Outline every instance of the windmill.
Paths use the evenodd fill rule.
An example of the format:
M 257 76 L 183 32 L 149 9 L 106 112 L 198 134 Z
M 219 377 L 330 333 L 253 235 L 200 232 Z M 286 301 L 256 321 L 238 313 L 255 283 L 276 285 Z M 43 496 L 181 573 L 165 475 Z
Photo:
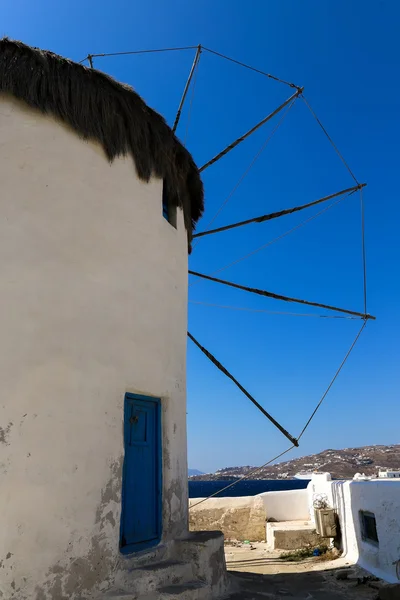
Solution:
M 189 330 L 188 339 L 225 375 L 290 442 L 290 446 L 283 452 L 271 459 L 262 466 L 247 473 L 245 477 L 249 477 L 299 445 L 302 438 L 340 373 L 361 335 L 369 320 L 376 319 L 367 311 L 367 280 L 363 191 L 367 184 L 359 181 L 304 95 L 304 88 L 231 57 L 201 45 L 193 46 L 111 53 L 90 54 L 80 62 L 87 61 L 93 69 L 94 59 L 105 57 L 192 51 L 194 56 L 172 127 L 173 131 L 178 133 L 185 106 L 190 96 L 185 141 L 191 117 L 193 99 L 202 55 L 209 54 L 236 65 L 241 68 L 255 73 L 274 82 L 287 87 L 288 94 L 285 100 L 200 166 L 199 171 L 203 173 L 224 158 L 269 122 L 277 122 L 272 131 L 217 210 L 207 225 L 193 235 L 193 251 L 199 252 L 198 244 L 208 236 L 223 236 L 228 232 L 240 228 L 258 225 L 321 205 L 321 210 L 277 238 L 246 254 L 237 260 L 209 273 L 202 272 L 189 268 L 191 279 L 190 289 L 198 281 L 205 281 L 232 289 L 240 290 L 259 297 L 270 298 L 289 304 L 323 309 L 324 313 L 309 315 L 324 318 L 359 320 L 361 325 L 351 344 L 315 406 L 298 435 L 293 435 L 261 404 L 223 363 L 221 357 L 217 357 Z M 363 306 L 358 311 L 297 296 L 293 297 L 269 290 L 253 287 L 244 282 L 219 277 L 219 273 L 269 246 L 321 215 L 347 198 L 355 194 L 359 195 L 360 204 L 362 253 Z M 301 101 L 308 110 L 341 161 L 353 181 L 353 185 L 302 204 L 294 204 L 286 208 L 225 224 L 218 227 L 213 226 L 215 221 L 250 171 L 294 105 Z M 307 316 L 303 313 L 286 312 L 294 316 Z M 208 303 L 196 302 L 200 305 Z

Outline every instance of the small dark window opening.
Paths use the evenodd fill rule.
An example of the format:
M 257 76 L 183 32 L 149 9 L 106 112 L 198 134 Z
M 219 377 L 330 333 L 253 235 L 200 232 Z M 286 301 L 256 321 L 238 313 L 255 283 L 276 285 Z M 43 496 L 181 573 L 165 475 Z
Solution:
M 177 228 L 177 212 L 176 203 L 171 202 L 171 194 L 168 189 L 166 184 L 164 180 L 163 184 L 162 197 L 162 205 L 163 217 L 175 228 Z
M 361 533 L 363 540 L 378 546 L 379 542 L 376 525 L 376 519 L 374 514 L 370 512 L 364 511 L 360 511 Z

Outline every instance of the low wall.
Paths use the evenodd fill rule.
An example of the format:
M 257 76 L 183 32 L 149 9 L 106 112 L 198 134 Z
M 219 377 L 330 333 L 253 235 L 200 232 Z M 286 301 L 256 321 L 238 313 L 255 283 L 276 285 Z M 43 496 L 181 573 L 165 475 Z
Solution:
M 399 583 L 396 571 L 396 563 L 400 564 L 400 481 L 396 480 L 346 481 L 331 481 L 324 479 L 320 476 L 312 480 L 308 487 L 310 508 L 316 494 L 325 494 L 330 505 L 337 510 L 341 528 L 343 552 L 348 560 L 358 564 L 376 576 L 381 578 L 389 583 Z M 363 538 L 360 511 L 366 511 L 375 515 L 378 543 L 374 543 Z
M 189 500 L 189 526 L 191 531 L 203 531 L 218 530 L 223 532 L 226 539 L 261 541 L 265 540 L 265 528 L 266 514 L 263 500 L 258 496 L 251 497 L 215 498 L 209 499 L 198 506 L 192 506 L 201 501 L 201 498 Z
M 300 520 L 305 521 L 309 520 L 308 492 L 307 489 L 302 489 L 298 490 L 291 490 L 271 492 L 266 492 L 258 495 L 262 499 L 265 507 L 267 520 L 286 521 Z
M 309 520 L 307 488 L 302 490 L 295 490 L 271 492 L 266 492 L 255 496 L 218 498 L 211 498 L 195 507 L 202 499 L 191 499 L 189 503 L 190 529 L 194 531 L 211 530 L 219 530 L 223 532 L 226 539 L 257 541 L 262 541 L 266 539 L 265 520 L 283 521 L 298 520 Z

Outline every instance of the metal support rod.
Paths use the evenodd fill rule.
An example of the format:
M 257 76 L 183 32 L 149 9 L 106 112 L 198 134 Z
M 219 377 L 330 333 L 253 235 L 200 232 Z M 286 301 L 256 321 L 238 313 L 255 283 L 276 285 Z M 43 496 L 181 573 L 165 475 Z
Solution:
M 201 50 L 201 45 L 198 45 L 196 53 L 191 69 L 189 76 L 186 83 L 180 103 L 178 109 L 172 131 L 175 132 L 177 128 L 185 100 L 194 74 L 200 58 Z
M 235 384 L 246 396 L 264 415 L 271 422 L 276 426 L 286 438 L 290 440 L 293 445 L 297 447 L 298 446 L 298 442 L 294 437 L 289 434 L 287 430 L 276 421 L 255 399 L 236 379 L 212 354 L 205 348 L 188 332 L 187 333 L 188 336 L 195 344 L 207 357 L 220 370 L 230 379 L 235 383 Z
M 310 306 L 313 306 L 339 312 L 346 314 L 363 318 L 365 320 L 376 320 L 374 316 L 333 306 L 301 299 L 289 297 L 271 292 L 238 284 L 193 271 L 189 269 L 188 273 L 197 277 L 201 278 L 248 292 L 278 300 L 297 303 Z
M 88 54 L 87 58 L 90 66 L 90 68 L 94 69 L 93 68 L 93 55 Z
M 232 224 L 209 230 L 204 231 L 193 235 L 193 239 L 204 236 L 229 230 L 238 227 L 254 223 L 260 223 L 300 211 L 338 197 L 345 194 L 351 194 L 358 190 L 360 190 L 368 184 L 364 183 L 340 191 L 335 193 L 321 198 L 315 201 L 289 209 L 276 212 L 249 219 Z
M 295 99 L 302 94 L 304 88 L 299 88 L 295 93 L 276 109 L 247 132 L 242 136 L 237 139 L 199 169 L 199 173 L 203 171 L 221 158 L 228 153 L 252 134 L 287 106 L 291 102 Z

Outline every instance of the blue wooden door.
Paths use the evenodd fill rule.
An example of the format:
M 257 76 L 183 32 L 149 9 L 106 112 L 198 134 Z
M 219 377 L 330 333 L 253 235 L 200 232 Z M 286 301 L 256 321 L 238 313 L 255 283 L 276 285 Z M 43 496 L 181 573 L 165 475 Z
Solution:
M 121 539 L 120 543 L 121 551 L 127 553 L 142 550 L 157 544 L 161 536 L 161 437 L 160 414 L 160 401 L 157 399 L 127 394 L 125 398 L 124 423 L 124 441 L 125 451 L 122 488 Z

